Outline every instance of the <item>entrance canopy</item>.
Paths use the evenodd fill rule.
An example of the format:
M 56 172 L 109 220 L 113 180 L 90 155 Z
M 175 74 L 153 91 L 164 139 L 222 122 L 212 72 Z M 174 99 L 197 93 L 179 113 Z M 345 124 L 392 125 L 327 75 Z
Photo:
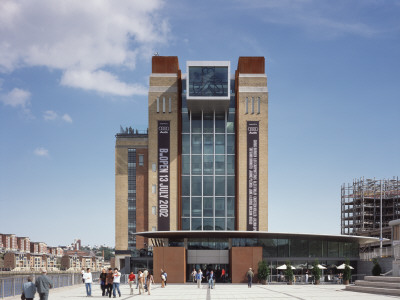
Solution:
M 137 235 L 152 239 L 160 239 L 169 238 L 173 239 L 186 238 L 255 238 L 278 239 L 303 239 L 324 240 L 338 242 L 356 242 L 361 245 L 363 245 L 375 242 L 379 242 L 379 238 L 357 236 L 345 235 L 330 235 L 318 234 L 296 233 L 284 233 L 260 231 L 150 231 L 146 232 L 138 232 Z

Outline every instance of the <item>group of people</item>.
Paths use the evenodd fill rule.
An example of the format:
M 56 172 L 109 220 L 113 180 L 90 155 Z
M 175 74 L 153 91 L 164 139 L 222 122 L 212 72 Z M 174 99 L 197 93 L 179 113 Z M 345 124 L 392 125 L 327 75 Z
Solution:
M 23 290 L 22 294 L 21 299 L 33 300 L 35 296 L 36 292 L 38 292 L 40 299 L 41 300 L 46 300 L 48 299 L 49 291 L 53 286 L 53 284 L 51 280 L 47 275 L 47 271 L 46 269 L 42 269 L 42 275 L 38 276 L 38 278 L 36 278 L 35 283 L 32 282 L 32 278 L 30 275 L 27 282 L 23 284 Z
M 213 289 L 215 285 L 215 275 L 212 269 L 211 271 L 207 270 L 206 272 L 206 276 L 203 276 L 203 273 L 201 269 L 198 269 L 196 273 L 196 271 L 194 268 L 191 274 L 193 279 L 193 283 L 196 280 L 198 288 L 201 288 L 201 282 L 205 277 L 208 283 L 208 288 L 209 288 Z
M 144 271 L 140 270 L 138 272 L 136 284 L 136 289 L 139 289 L 139 295 L 144 293 L 147 292 L 149 296 L 151 293 L 151 288 L 152 282 L 154 285 L 154 279 L 152 274 L 146 268 Z M 135 279 L 135 273 L 131 272 L 128 278 L 129 278 L 130 294 L 133 295 L 134 293 L 133 287 Z
M 120 286 L 121 274 L 118 270 L 118 268 L 113 268 L 115 269 L 109 268 L 107 272 L 104 268 L 102 271 L 99 278 L 100 283 L 102 292 L 102 296 L 107 296 L 111 299 L 111 293 L 115 299 L 117 291 L 120 298 L 121 294 L 119 286 Z M 86 296 L 91 296 L 91 291 L 88 295 Z M 88 269 L 88 272 L 90 272 L 90 269 Z

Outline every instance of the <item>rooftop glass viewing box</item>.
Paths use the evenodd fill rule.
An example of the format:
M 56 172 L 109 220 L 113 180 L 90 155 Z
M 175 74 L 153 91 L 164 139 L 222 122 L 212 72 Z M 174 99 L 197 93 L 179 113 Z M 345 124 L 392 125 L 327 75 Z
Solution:
M 222 107 L 225 109 L 229 107 L 230 93 L 230 61 L 187 61 L 187 73 L 186 88 L 187 94 L 186 96 L 189 109 L 194 110 L 198 110 L 206 108 L 213 109 L 216 107 Z

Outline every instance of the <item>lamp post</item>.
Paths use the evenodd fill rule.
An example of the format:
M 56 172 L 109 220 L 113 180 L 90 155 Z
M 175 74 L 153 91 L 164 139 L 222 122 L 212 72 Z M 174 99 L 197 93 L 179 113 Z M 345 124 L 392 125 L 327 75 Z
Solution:
M 384 226 L 382 225 L 383 219 L 382 213 L 383 211 L 382 205 L 383 200 L 382 193 L 383 193 L 382 178 L 380 181 L 380 257 L 382 257 L 383 238 L 382 228 Z

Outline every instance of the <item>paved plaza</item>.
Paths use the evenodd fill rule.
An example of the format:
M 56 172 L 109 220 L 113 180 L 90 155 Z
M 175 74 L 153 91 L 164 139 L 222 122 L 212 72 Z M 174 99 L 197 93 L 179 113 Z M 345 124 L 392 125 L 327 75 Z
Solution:
M 138 295 L 138 290 L 134 289 L 134 296 L 129 295 L 129 288 L 126 284 L 121 286 L 122 297 L 116 297 L 121 300 L 130 299 L 189 299 L 187 300 L 199 299 L 280 299 L 284 300 L 289 299 L 327 299 L 356 299 L 369 300 L 394 299 L 398 297 L 345 291 L 343 285 L 294 285 L 290 286 L 286 285 L 254 285 L 251 289 L 245 284 L 220 284 L 210 291 L 204 283 L 201 289 L 192 284 L 170 284 L 165 288 L 161 288 L 159 284 L 155 284 L 151 295 Z M 81 299 L 86 298 L 85 286 L 83 285 L 50 290 L 49 300 L 74 299 Z M 99 285 L 94 285 L 92 292 L 92 299 L 110 299 L 107 297 L 102 297 Z M 6 300 L 19 300 L 20 296 L 16 297 L 7 297 Z M 35 299 L 39 298 L 37 293 Z

